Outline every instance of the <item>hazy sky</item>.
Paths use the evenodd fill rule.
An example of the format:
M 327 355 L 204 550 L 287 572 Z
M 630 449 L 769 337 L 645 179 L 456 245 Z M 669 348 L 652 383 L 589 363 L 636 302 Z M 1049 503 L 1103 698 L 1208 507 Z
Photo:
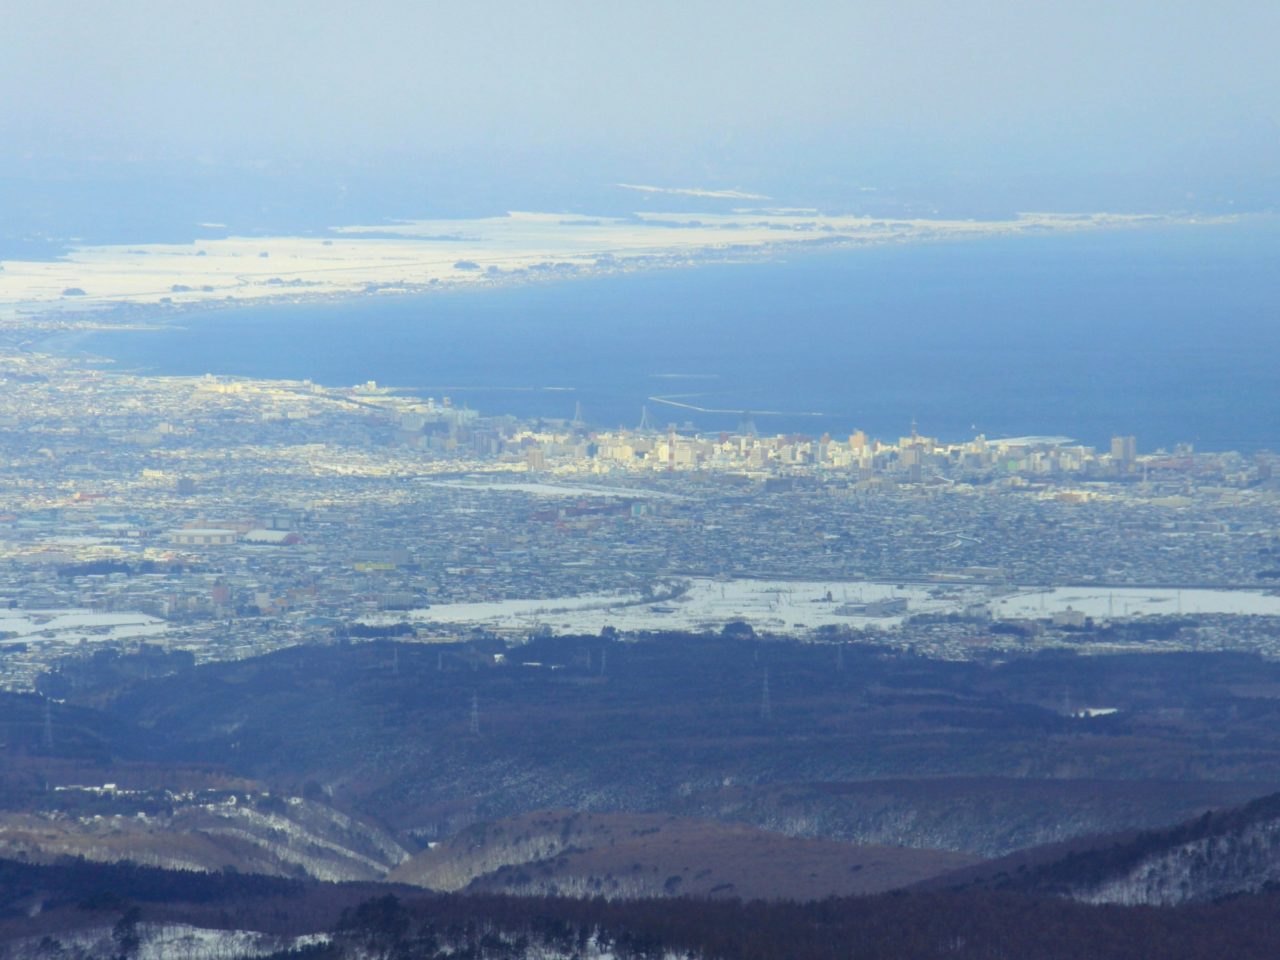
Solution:
M 388 177 L 448 168 L 481 177 L 524 176 L 562 182 L 660 179 L 669 184 L 803 193 L 806 182 L 849 190 L 894 180 L 960 184 L 997 191 L 1015 182 L 1048 205 L 1098 188 L 1100 198 L 1122 192 L 1124 184 L 1159 185 L 1170 201 L 1191 194 L 1255 208 L 1275 203 L 1280 150 L 1280 3 L 1111 0 L 954 2 L 629 2 L 271 2 L 267 0 L 79 2 L 8 3 L 0 36 L 0 172 L 34 176 L 57 169 L 84 175 L 124 161 L 129 169 L 214 169 L 383 170 Z

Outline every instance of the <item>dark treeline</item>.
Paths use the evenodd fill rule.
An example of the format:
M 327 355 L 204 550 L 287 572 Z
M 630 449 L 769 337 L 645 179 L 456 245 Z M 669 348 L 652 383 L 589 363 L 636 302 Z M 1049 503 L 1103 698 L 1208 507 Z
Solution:
M 301 881 L 260 875 L 229 873 L 203 873 L 167 870 L 128 863 L 104 863 L 73 859 L 45 866 L 0 858 L 0 917 L 14 903 L 40 892 L 47 894 L 47 905 L 77 904 L 89 910 L 135 901 L 147 903 L 208 903 L 233 897 L 302 896 L 309 886 Z
M 1280 697 L 1253 695 L 1260 684 L 1280 688 L 1280 666 L 1256 657 L 1234 654 L 1118 655 L 1104 658 L 1045 653 L 964 662 L 936 661 L 866 644 L 804 644 L 717 634 L 653 634 L 624 641 L 608 635 L 539 637 L 510 648 L 484 637 L 448 644 L 397 643 L 389 638 L 292 648 L 245 660 L 181 668 L 149 656 L 77 657 L 41 681 L 41 690 L 67 702 L 52 705 L 50 731 L 42 703 L 29 704 L 10 722 L 0 697 L 0 722 L 8 745 L 37 755 L 132 758 L 215 767 L 295 793 L 308 781 L 335 785 L 335 800 L 398 828 L 511 815 L 539 808 L 574 807 L 584 795 L 618 809 L 717 810 L 719 784 L 858 782 L 927 776 L 1031 778 L 1072 792 L 1080 779 L 1243 784 L 1225 802 L 1256 797 L 1280 779 Z M 1224 801 L 1213 797 L 1169 805 L 1163 788 L 1152 792 L 1149 824 L 1174 822 Z M 1083 826 L 1095 830 L 1127 829 L 1132 822 L 1099 814 Z M 1070 713 L 1081 707 L 1108 707 L 1117 712 L 1081 721 Z M 708 796 L 693 802 L 678 792 L 684 783 L 702 784 Z M 530 789 L 516 793 L 500 786 L 510 776 L 525 777 Z M 769 709 L 762 709 L 767 675 Z
M 307 952 L 317 958 L 521 958 L 546 948 L 566 957 L 581 955 L 590 943 L 625 960 L 673 955 L 748 960 L 823 960 L 839 958 L 971 958 L 1014 957 L 1024 960 L 1122 960 L 1274 957 L 1280 954 L 1280 893 L 1268 892 L 1210 904 L 1177 908 L 1092 906 L 1054 898 L 978 890 L 899 893 L 810 903 L 679 900 L 606 901 L 467 895 L 407 895 L 403 887 L 379 894 L 373 885 L 334 885 L 224 874 L 186 874 L 138 867 L 74 862 L 44 867 L 0 861 L 0 929 L 12 936 L 23 928 L 32 897 L 40 897 L 62 927 L 109 926 L 128 916 L 139 922 L 187 922 L 224 929 L 253 929 L 286 934 L 325 930 L 333 932 L 333 943 Z
M 372 625 L 354 622 L 344 625 L 335 630 L 334 634 L 337 639 L 349 638 L 368 639 L 389 638 L 405 636 L 413 636 L 415 632 L 413 625 L 405 622 L 383 625 Z
M 1020 873 L 1015 877 L 1005 877 L 987 882 L 1026 890 L 1066 894 L 1126 875 L 1146 859 L 1173 851 L 1209 838 L 1215 838 L 1226 848 L 1252 826 L 1261 825 L 1264 830 L 1280 816 L 1280 794 L 1272 794 L 1257 799 L 1239 808 L 1204 813 L 1201 817 L 1166 829 L 1141 831 L 1133 838 L 1066 854 L 1060 858 Z M 1213 856 L 1211 848 L 1198 856 Z
M 111 648 L 95 650 L 90 654 L 64 658 L 56 669 L 37 677 L 36 690 L 45 696 L 63 699 L 76 695 L 87 696 L 94 692 L 108 690 L 131 682 L 167 676 L 191 670 L 195 667 L 195 656 L 187 650 L 167 650 L 159 646 L 143 643 L 130 653 L 124 653 Z
M 1180 960 L 1229 956 L 1237 960 L 1280 956 L 1280 892 L 1265 892 L 1211 904 L 1172 909 L 1090 906 L 1060 899 L 987 891 L 910 892 L 797 904 L 790 902 L 679 900 L 604 901 L 473 895 L 417 895 L 396 887 L 380 893 L 373 884 L 306 883 L 232 874 L 193 874 L 118 865 L 68 863 L 46 868 L 0 860 L 0 932 L 5 936 L 132 923 L 188 923 L 222 929 L 250 929 L 293 936 L 305 932 L 333 932 L 333 942 L 307 950 L 305 955 L 343 960 L 349 957 L 472 957 L 583 956 L 592 946 L 626 960 L 668 955 L 747 960 L 824 960 L 855 956 L 866 960 L 1016 957 L 1020 960 Z M 28 916 L 33 897 L 45 900 L 45 914 Z
M 352 945 L 389 957 L 435 957 L 447 943 L 453 957 L 521 957 L 520 943 L 543 944 L 573 957 L 591 940 L 623 960 L 678 955 L 747 960 L 825 960 L 839 958 L 1018 958 L 1024 960 L 1124 960 L 1275 957 L 1280 949 L 1280 928 L 1273 922 L 1280 895 L 1267 894 L 1198 907 L 1174 909 L 1090 906 L 1068 901 L 987 892 L 905 893 L 804 904 L 726 901 L 662 900 L 619 902 L 450 896 L 399 902 L 387 896 L 344 914 L 329 956 L 353 956 Z

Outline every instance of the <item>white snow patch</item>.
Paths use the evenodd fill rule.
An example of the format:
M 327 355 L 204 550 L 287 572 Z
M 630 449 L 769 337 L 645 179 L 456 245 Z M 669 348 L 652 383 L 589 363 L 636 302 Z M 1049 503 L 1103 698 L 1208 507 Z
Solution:
M 743 620 L 757 629 L 781 631 L 839 625 L 857 629 L 897 627 L 909 615 L 961 613 L 985 605 L 996 619 L 1022 618 L 1045 619 L 1071 609 L 1100 620 L 1152 615 L 1221 614 L 1280 616 L 1280 596 L 1260 590 L 1240 590 L 1079 587 L 1022 588 L 972 584 L 898 584 L 874 581 L 804 581 L 694 578 L 687 581 L 688 589 L 679 596 L 664 596 L 670 584 L 658 584 L 657 598 L 647 598 L 638 592 L 443 604 L 395 615 L 424 623 L 477 625 L 493 629 L 530 630 L 546 627 L 558 632 L 597 633 L 607 625 L 623 631 L 720 629 L 728 621 Z M 861 608 L 891 600 L 906 600 L 906 612 L 883 615 Z M 363 621 L 371 624 L 391 621 L 380 615 Z
M 126 612 L 101 613 L 80 609 L 48 609 L 50 610 L 10 611 L 0 618 L 0 634 L 13 634 L 7 642 L 33 643 L 43 640 L 54 640 L 65 643 L 92 642 L 153 635 L 166 632 L 170 627 L 165 621 L 147 614 Z
M 1052 587 L 1022 592 L 1001 599 L 992 605 L 992 615 L 1003 618 L 1037 618 L 1063 612 L 1070 608 L 1096 619 L 1106 619 L 1153 615 L 1222 614 L 1280 616 L 1280 596 L 1260 590 L 1236 590 L 1108 587 Z

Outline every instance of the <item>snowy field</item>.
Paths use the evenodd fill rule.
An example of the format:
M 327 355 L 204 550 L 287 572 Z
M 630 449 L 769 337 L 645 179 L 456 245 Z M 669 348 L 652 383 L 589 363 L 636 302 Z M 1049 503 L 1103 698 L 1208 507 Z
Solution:
M 95 642 L 148 637 L 166 632 L 170 626 L 164 621 L 141 613 L 100 613 L 79 609 L 5 611 L 0 616 L 0 645 L 7 643 L 24 643 L 29 645 L 42 640 L 51 640 L 63 643 Z
M 132 955 L 139 960 L 222 960 L 273 955 L 315 947 L 330 942 L 329 934 L 310 934 L 297 937 L 277 936 L 251 931 L 202 928 L 180 923 L 141 923 L 135 927 L 139 943 Z M 43 960 L 50 957 L 106 957 L 119 955 L 120 949 L 111 927 L 103 926 L 65 932 L 52 936 L 7 943 L 5 956 L 14 960 Z
M 410 613 L 411 618 L 423 622 L 485 626 L 496 629 L 535 629 L 543 626 L 558 632 L 598 633 L 606 625 L 622 630 L 686 630 L 719 629 L 728 621 L 743 620 L 758 628 L 774 630 L 811 629 L 830 624 L 893 626 L 901 622 L 901 616 L 868 616 L 852 612 L 859 605 L 905 598 L 910 612 L 946 612 L 985 598 L 982 588 L 938 587 L 867 582 L 739 580 L 727 581 L 700 578 L 689 581 L 689 589 L 679 596 L 646 602 L 639 594 L 599 594 L 551 600 L 514 600 L 440 605 Z
M 1250 590 L 1107 588 L 1058 587 L 1041 590 L 1023 591 L 1001 598 L 991 606 L 994 616 L 1009 618 L 1034 618 L 1047 616 L 1070 608 L 1096 619 L 1105 619 L 1157 615 L 1201 614 L 1226 614 L 1280 616 L 1280 595 Z
M 598 633 L 605 625 L 626 631 L 661 630 L 687 631 L 716 630 L 731 620 L 743 620 L 758 629 L 777 631 L 810 630 L 829 625 L 845 625 L 856 629 L 897 627 L 906 615 L 962 613 L 986 606 L 996 618 L 1045 618 L 1069 608 L 1099 619 L 1201 613 L 1280 616 L 1280 597 L 1260 591 L 1190 590 L 1125 588 L 1005 588 L 968 584 L 934 585 L 873 582 L 739 580 L 727 581 L 699 578 L 688 581 L 688 590 L 681 595 L 648 601 L 639 594 L 599 594 L 555 599 L 515 600 L 441 605 L 408 613 L 409 620 L 426 623 L 478 626 L 501 630 L 533 630 L 544 628 L 567 633 Z M 895 600 L 906 600 L 906 613 L 873 606 Z M 403 618 L 398 613 L 369 621 L 383 623 Z
M 898 243 L 915 240 L 968 239 L 1053 230 L 1075 232 L 1094 228 L 1174 219 L 1101 213 L 1083 215 L 1038 213 L 991 221 L 927 219 L 885 221 L 874 218 L 744 209 L 732 214 L 643 213 L 623 218 L 520 212 L 479 219 L 416 221 L 337 227 L 326 237 L 232 236 L 189 243 L 159 243 L 79 247 L 54 260 L 9 260 L 0 267 L 0 317 L 13 317 L 32 307 L 79 308 L 124 303 L 222 303 L 228 298 L 239 300 L 345 295 L 385 287 L 491 283 L 532 277 L 648 265 L 655 260 L 681 261 L 733 251 L 761 254 L 803 242 Z

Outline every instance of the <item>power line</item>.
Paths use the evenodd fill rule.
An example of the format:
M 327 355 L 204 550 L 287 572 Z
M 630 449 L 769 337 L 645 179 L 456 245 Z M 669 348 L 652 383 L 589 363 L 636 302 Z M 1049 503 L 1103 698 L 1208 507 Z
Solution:
M 52 752 L 54 745 L 54 737 L 52 715 L 52 705 L 50 701 L 46 699 L 45 704 L 43 728 L 43 738 L 44 746 L 47 751 Z

